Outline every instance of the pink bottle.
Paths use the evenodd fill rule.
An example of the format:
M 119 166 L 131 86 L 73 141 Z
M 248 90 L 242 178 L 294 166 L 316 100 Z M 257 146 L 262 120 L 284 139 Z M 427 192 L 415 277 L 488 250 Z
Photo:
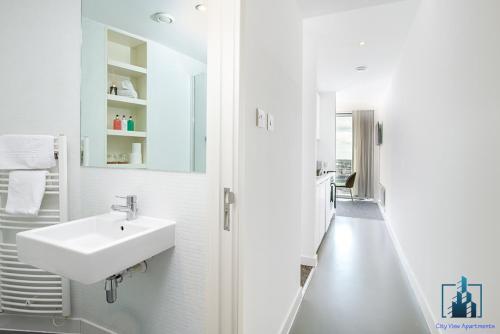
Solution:
M 116 115 L 116 117 L 113 121 L 113 130 L 121 130 L 122 128 L 122 122 L 119 118 L 119 115 Z

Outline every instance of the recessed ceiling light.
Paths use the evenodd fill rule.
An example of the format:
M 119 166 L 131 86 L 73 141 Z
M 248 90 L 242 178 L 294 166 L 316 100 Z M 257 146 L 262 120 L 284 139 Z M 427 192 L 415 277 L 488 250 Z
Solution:
M 365 46 L 366 44 L 366 42 L 364 41 L 360 41 L 359 44 L 361 46 Z
M 205 11 L 207 11 L 207 7 L 204 3 L 200 3 L 196 5 L 195 8 L 196 10 L 204 12 Z
M 170 24 L 174 23 L 175 20 L 174 17 L 166 13 L 162 12 L 158 12 L 152 15 L 151 14 L 151 19 L 156 22 L 159 23 L 165 23 Z
M 354 69 L 357 71 L 363 71 L 367 70 L 367 66 L 359 66 Z

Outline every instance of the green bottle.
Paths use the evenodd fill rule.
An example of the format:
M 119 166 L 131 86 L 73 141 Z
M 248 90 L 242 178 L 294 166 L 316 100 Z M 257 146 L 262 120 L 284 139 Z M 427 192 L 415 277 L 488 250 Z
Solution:
M 127 124 L 127 131 L 135 131 L 135 123 L 132 117 L 133 116 L 130 116 L 128 121 Z

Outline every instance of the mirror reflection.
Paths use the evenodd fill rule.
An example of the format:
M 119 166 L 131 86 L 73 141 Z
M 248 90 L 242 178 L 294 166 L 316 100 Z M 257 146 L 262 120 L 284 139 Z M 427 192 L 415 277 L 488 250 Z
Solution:
M 124 0 L 82 0 L 82 48 L 81 59 L 82 71 L 81 94 L 81 166 L 117 168 L 136 168 L 184 172 L 205 172 L 206 140 L 207 77 L 206 52 L 206 17 L 204 9 L 183 0 L 150 0 L 146 1 Z

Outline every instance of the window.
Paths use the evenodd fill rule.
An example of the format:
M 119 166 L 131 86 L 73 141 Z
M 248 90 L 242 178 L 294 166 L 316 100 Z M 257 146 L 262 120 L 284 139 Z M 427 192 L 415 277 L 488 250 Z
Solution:
M 337 114 L 336 119 L 336 182 L 340 183 L 344 183 L 346 179 L 352 172 L 353 148 L 353 136 L 352 113 L 343 113 L 341 114 Z M 338 191 L 338 195 L 342 195 L 345 190 L 340 188 Z

